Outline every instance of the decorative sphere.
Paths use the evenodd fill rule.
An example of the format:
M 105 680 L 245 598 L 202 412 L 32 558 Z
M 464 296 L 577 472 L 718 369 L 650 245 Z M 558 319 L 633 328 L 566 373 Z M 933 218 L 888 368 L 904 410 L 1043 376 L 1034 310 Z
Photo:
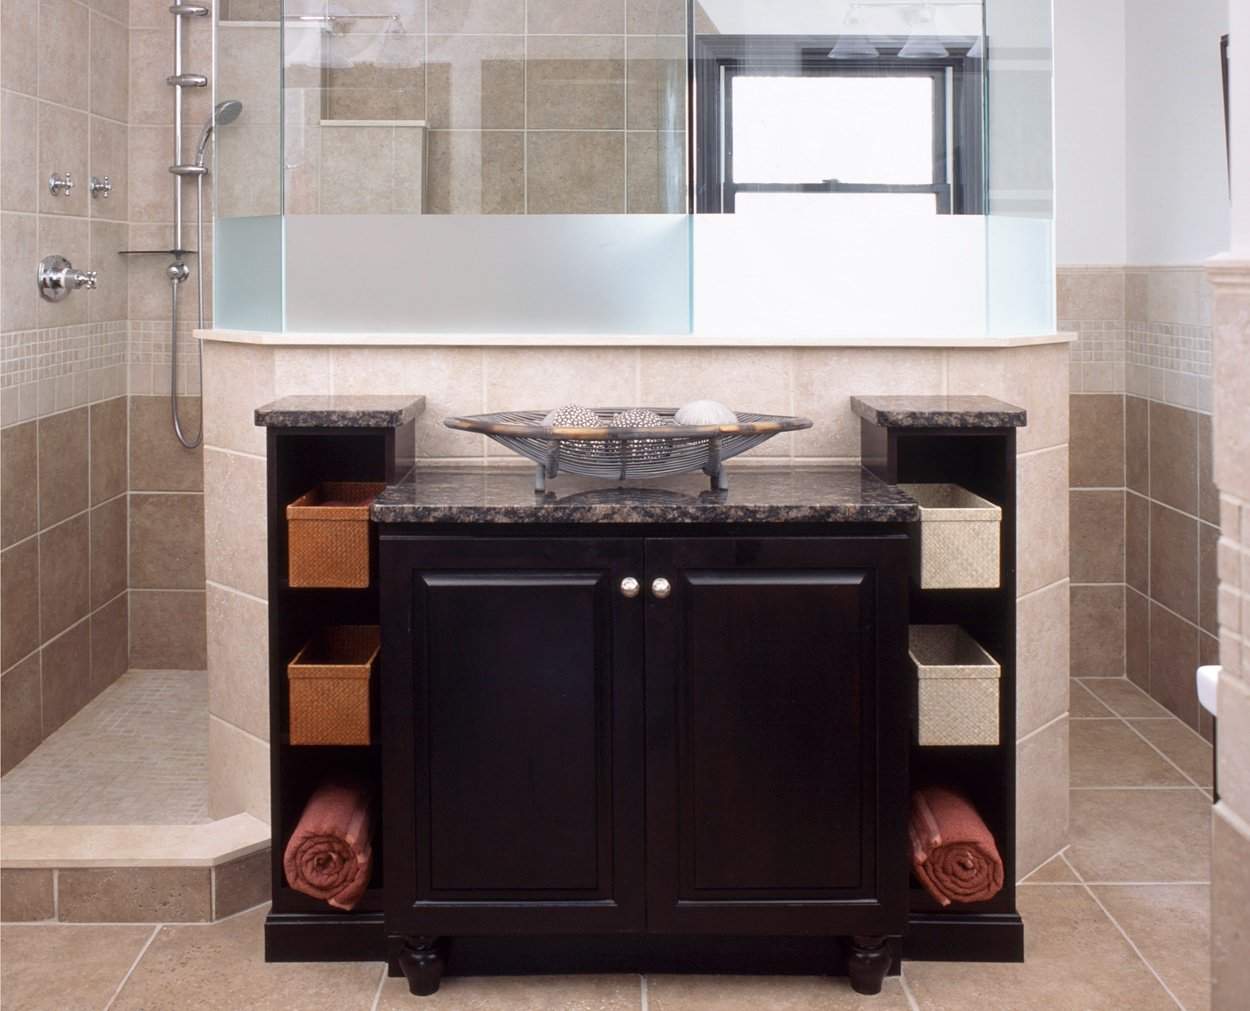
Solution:
M 545 427 L 596 428 L 603 426 L 603 421 L 595 411 L 578 404 L 567 404 L 548 413 L 542 422 Z M 604 440 L 584 440 L 562 439 L 558 441 L 561 455 L 585 461 L 601 460 L 608 451 L 608 443 Z
M 735 424 L 739 421 L 736 413 L 722 403 L 711 400 L 696 400 L 686 404 L 677 411 L 674 419 L 678 425 L 699 426 Z
M 631 462 L 656 462 L 666 459 L 672 453 L 672 443 L 670 439 L 631 439 L 621 441 L 619 445 L 622 458 Z M 634 408 L 615 414 L 611 420 L 611 426 L 622 428 L 651 428 L 664 426 L 665 422 L 657 413 L 645 408 Z

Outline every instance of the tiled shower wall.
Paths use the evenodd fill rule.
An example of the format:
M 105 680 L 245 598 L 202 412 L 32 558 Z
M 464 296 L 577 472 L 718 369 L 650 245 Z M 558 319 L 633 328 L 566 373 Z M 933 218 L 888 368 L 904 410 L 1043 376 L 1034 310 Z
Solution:
M 1209 722 L 1197 703 L 1193 672 L 1200 663 L 1215 662 L 1218 630 L 1216 614 L 1218 499 L 1212 475 L 1211 293 L 1201 268 L 1063 268 L 1059 276 L 1059 327 L 1080 334 L 1072 349 L 1072 446 L 1070 516 L 1072 552 L 1072 674 L 1087 676 L 1127 676 L 1197 730 L 1210 734 Z
M 0 462 L 3 487 L 0 538 L 0 682 L 3 714 L 1 767 L 6 771 L 127 667 L 204 667 L 203 591 L 183 588 L 196 559 L 166 550 L 173 523 L 193 552 L 202 555 L 202 501 L 199 456 L 176 454 L 168 420 L 169 290 L 163 273 L 168 257 L 123 258 L 120 249 L 169 247 L 172 100 L 164 79 L 170 61 L 172 18 L 161 4 L 104 0 L 7 0 L 1 7 L 0 102 L 3 122 L 0 200 L 0 267 L 5 279 L 0 319 Z M 53 303 L 40 299 L 32 279 L 38 259 L 55 252 L 66 256 L 79 268 L 99 271 L 99 287 Z M 209 24 L 189 33 L 188 65 L 208 48 Z M 52 196 L 46 185 L 51 173 L 69 173 L 76 184 L 68 196 Z M 88 179 L 107 175 L 114 185 L 108 198 L 90 197 Z M 207 108 L 203 97 L 191 120 Z M 192 381 L 184 368 L 180 387 Z

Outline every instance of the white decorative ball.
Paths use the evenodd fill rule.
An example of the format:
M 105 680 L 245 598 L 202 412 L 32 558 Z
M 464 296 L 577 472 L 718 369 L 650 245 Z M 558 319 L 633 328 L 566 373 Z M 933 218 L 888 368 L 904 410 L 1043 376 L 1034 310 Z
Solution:
M 667 458 L 672 453 L 672 444 L 670 439 L 632 439 L 621 441 L 621 452 L 625 460 L 633 462 L 657 462 Z M 611 420 L 611 426 L 621 428 L 651 428 L 664 426 L 665 422 L 657 413 L 645 408 L 634 408 L 615 414 Z
M 678 425 L 698 426 L 735 424 L 739 421 L 736 413 L 722 403 L 711 400 L 698 400 L 687 403 L 675 413 L 675 420 Z
M 543 425 L 547 427 L 559 427 L 590 428 L 599 427 L 603 424 L 597 413 L 590 409 L 577 404 L 568 404 L 549 412 L 543 420 Z

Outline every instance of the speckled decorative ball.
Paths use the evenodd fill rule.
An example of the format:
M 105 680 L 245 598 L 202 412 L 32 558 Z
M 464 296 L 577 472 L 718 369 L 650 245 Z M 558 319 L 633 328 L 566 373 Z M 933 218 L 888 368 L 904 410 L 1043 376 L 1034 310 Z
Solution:
M 722 403 L 706 399 L 692 401 L 684 405 L 676 412 L 674 421 L 680 425 L 698 426 L 736 424 L 738 420 L 736 413 Z
M 567 404 L 550 412 L 544 419 L 543 424 L 547 427 L 593 428 L 602 427 L 604 422 L 594 410 L 578 404 Z M 564 456 L 584 460 L 599 460 L 607 455 L 609 447 L 606 440 L 581 440 L 561 439 L 559 443 L 560 454 Z
M 620 450 L 624 460 L 631 462 L 657 462 L 668 458 L 672 451 L 672 443 L 670 439 L 632 439 L 622 441 Z M 657 413 L 645 408 L 634 408 L 615 414 L 611 420 L 611 426 L 623 428 L 651 428 L 664 426 L 665 422 Z

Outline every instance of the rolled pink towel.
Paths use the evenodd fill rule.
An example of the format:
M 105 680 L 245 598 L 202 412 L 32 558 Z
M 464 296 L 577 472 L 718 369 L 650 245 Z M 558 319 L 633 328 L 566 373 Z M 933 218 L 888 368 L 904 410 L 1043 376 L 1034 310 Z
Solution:
M 291 888 L 345 910 L 351 910 L 365 891 L 370 875 L 372 855 L 371 840 L 370 795 L 367 789 L 351 782 L 332 780 L 319 786 L 307 803 L 298 824 L 285 849 L 283 863 L 286 879 Z
M 909 831 L 913 852 L 913 868 L 921 883 L 941 905 L 985 901 L 997 894 L 1003 885 L 1004 869 L 993 835 L 970 802 L 958 793 L 941 787 L 930 787 L 913 793 Z

